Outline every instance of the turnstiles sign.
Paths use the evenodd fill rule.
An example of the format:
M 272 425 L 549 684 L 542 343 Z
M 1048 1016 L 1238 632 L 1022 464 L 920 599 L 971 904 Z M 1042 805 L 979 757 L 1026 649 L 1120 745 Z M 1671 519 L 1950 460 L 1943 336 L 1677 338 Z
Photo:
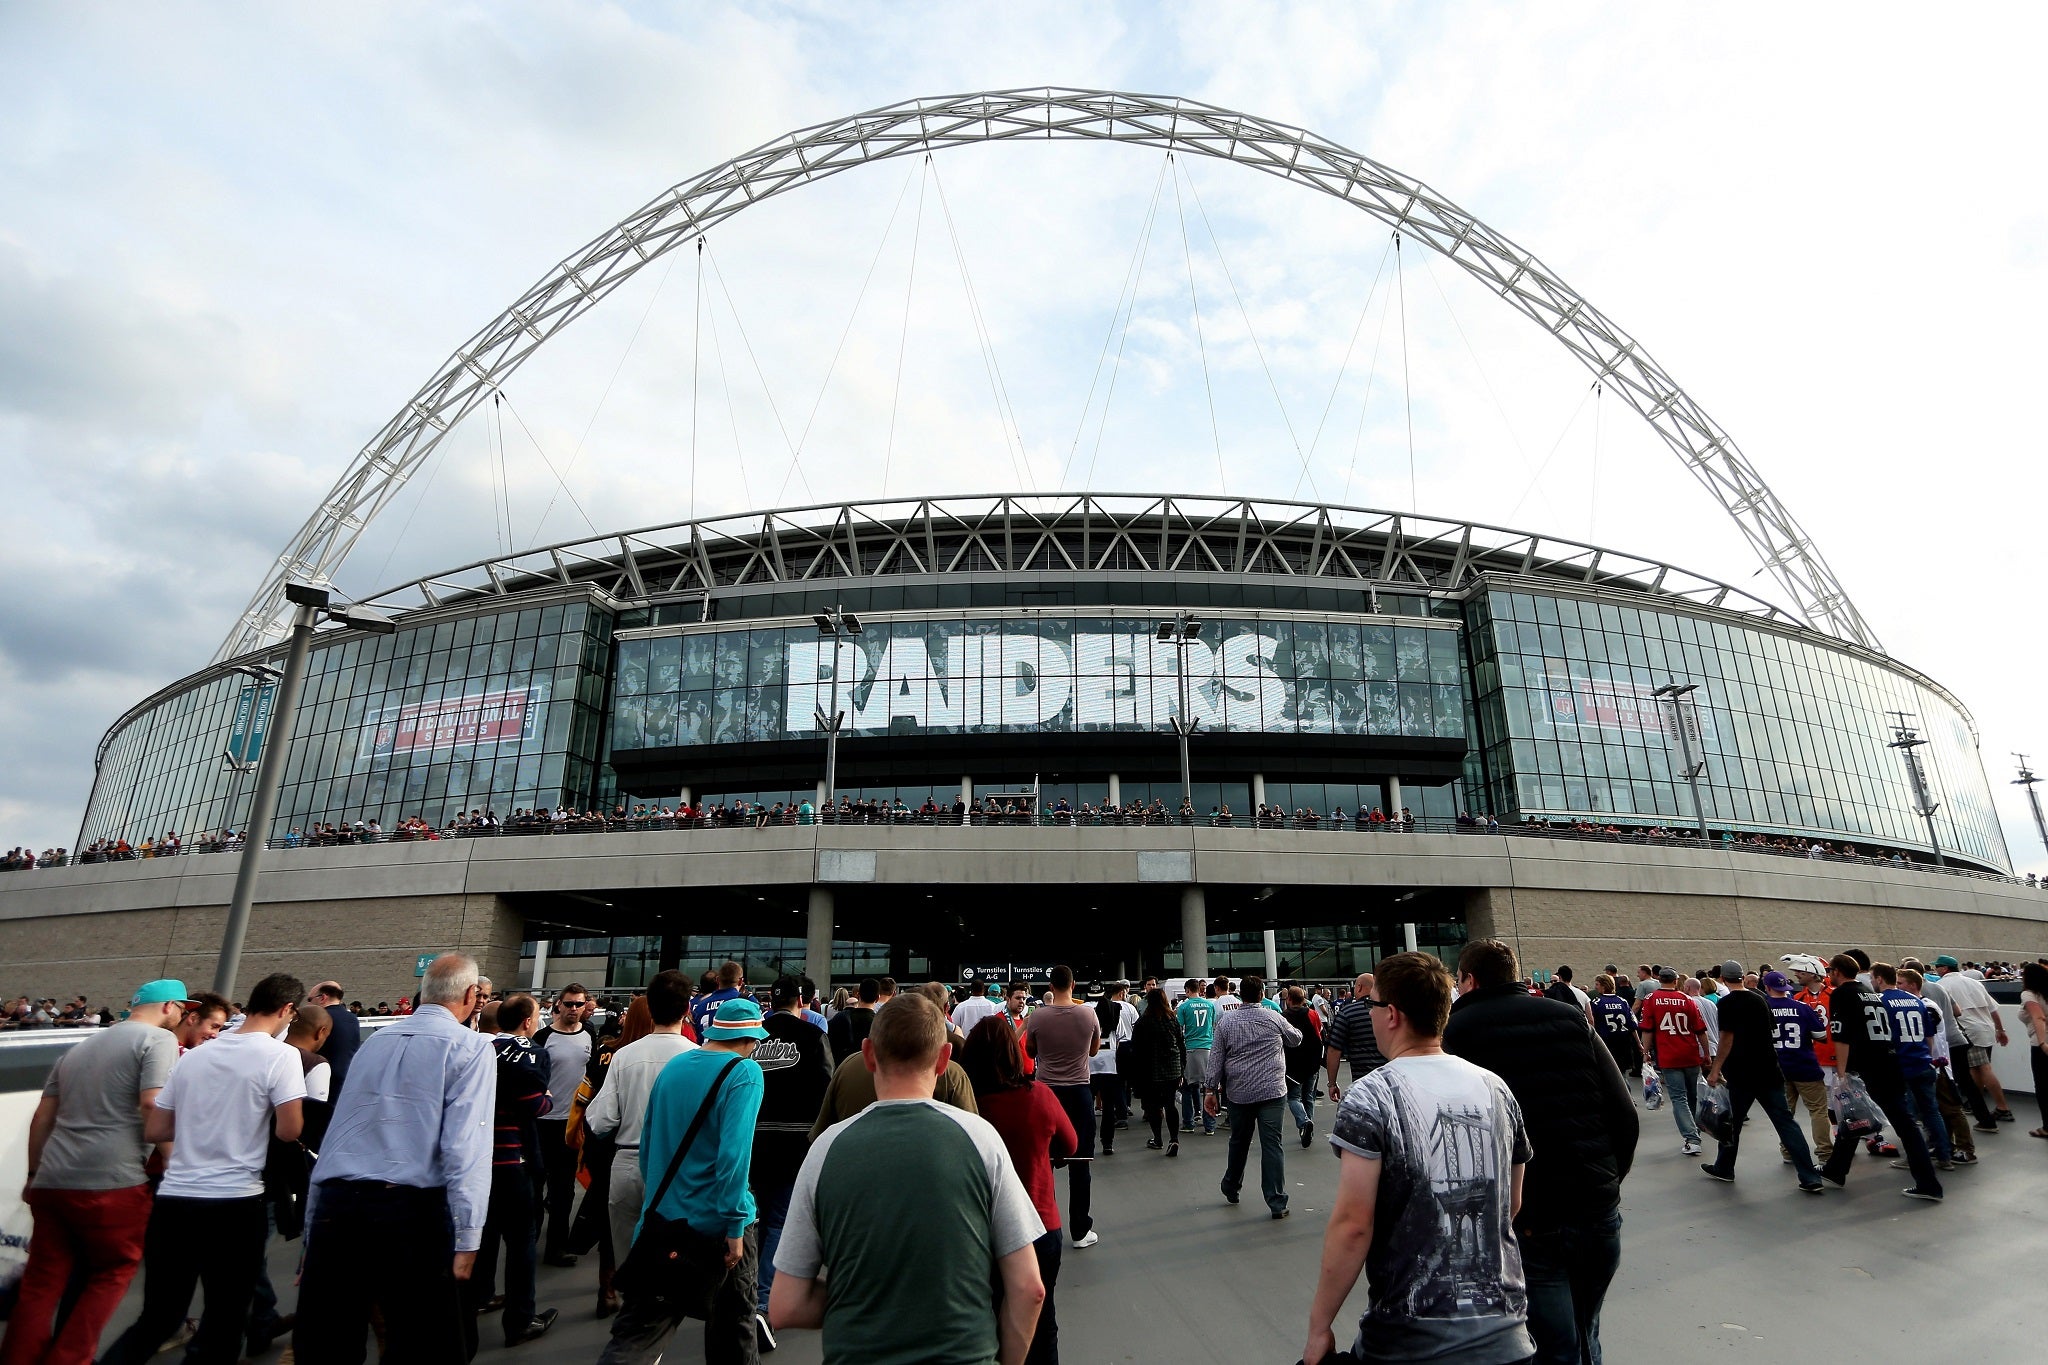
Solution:
M 993 983 L 1006 985 L 1011 981 L 1050 982 L 1050 964 L 999 962 L 962 962 L 958 979 L 967 984 L 984 984 Z

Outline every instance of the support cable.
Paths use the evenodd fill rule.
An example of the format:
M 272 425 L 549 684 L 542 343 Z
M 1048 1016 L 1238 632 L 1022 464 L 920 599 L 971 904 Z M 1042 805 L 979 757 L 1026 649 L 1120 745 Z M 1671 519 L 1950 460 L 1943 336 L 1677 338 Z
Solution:
M 1199 312 L 1199 303 L 1192 267 L 1192 258 L 1180 188 L 1180 177 L 1177 167 L 1173 178 L 1191 300 L 1200 356 L 1219 474 L 1219 492 L 1227 493 L 1227 485 L 1213 393 L 1213 387 L 1206 358 L 1206 348 Z M 1169 152 L 1169 163 L 1174 159 Z
M 1588 542 L 1597 545 L 1597 502 L 1599 471 L 1602 402 L 1605 387 L 1597 380 L 1594 385 L 1594 423 L 1591 488 L 1589 493 Z
M 1012 461 L 1013 469 L 1035 494 L 1039 490 L 1030 463 L 1027 447 L 996 356 L 992 333 L 987 323 L 964 255 L 964 251 L 936 163 L 931 173 L 960 273 L 972 323 L 981 349 L 999 424 L 1003 430 L 1006 455 L 1010 453 L 1013 436 L 1016 454 Z
M 765 375 L 744 326 L 744 322 L 723 276 L 714 252 L 710 251 L 707 243 L 706 254 L 715 281 L 731 315 L 785 445 L 790 451 L 792 471 L 803 481 L 807 495 L 816 498 L 808 482 L 808 478 L 798 463 L 797 447 L 791 440 Z
M 515 548 L 512 510 L 510 506 L 509 463 L 509 452 L 504 437 L 500 395 L 494 393 L 493 413 L 496 429 L 496 445 L 501 486 L 504 517 L 504 541 L 507 554 Z
M 1191 175 L 1179 167 L 1179 174 L 1186 178 L 1189 192 L 1194 199 L 1218 257 L 1219 265 L 1235 300 L 1281 417 L 1302 467 L 1302 472 L 1319 502 L 1321 496 L 1309 464 L 1308 455 L 1298 438 L 1277 385 L 1277 381 L 1267 360 L 1246 306 L 1229 269 L 1219 239 L 1214 231 Z
M 507 410 L 511 410 L 516 422 L 557 481 L 559 494 L 567 496 L 571 504 L 582 518 L 594 536 L 602 536 L 594 521 L 568 486 L 563 470 L 558 470 L 509 398 L 500 390 L 497 395 Z M 544 524 L 547 515 L 545 511 L 541 519 Z M 537 523 L 536 540 L 539 527 Z
M 1352 483 L 1377 374 L 1377 361 L 1382 350 L 1387 323 L 1392 312 L 1391 299 L 1383 300 L 1381 320 L 1376 336 L 1366 389 L 1361 406 L 1346 474 L 1344 502 L 1350 503 Z M 1394 245 L 1390 235 L 1389 249 Z
M 504 529 L 505 525 L 500 503 L 500 463 L 498 450 L 492 441 L 491 424 L 487 419 L 482 425 L 482 433 L 485 437 L 487 474 L 492 498 L 492 514 L 494 541 L 501 555 L 506 552 Z
M 1350 337 L 1329 397 L 1321 415 L 1309 446 L 1309 457 L 1313 457 L 1343 381 L 1348 371 L 1348 364 L 1367 317 L 1392 246 L 1390 241 L 1377 270 L 1358 318 Z M 1289 497 L 1298 497 L 1303 477 L 1299 476 Z
M 735 454 L 735 464 L 741 477 L 745 506 L 754 507 L 736 412 L 732 388 L 723 358 L 722 339 L 714 308 L 710 320 L 714 343 L 714 353 L 720 385 L 725 395 Z
M 1539 482 L 1586 407 L 1587 402 L 1593 399 L 1600 387 L 1597 382 L 1583 393 L 1579 404 L 1575 407 L 1542 461 L 1537 467 L 1505 520 L 1511 524 L 1530 494 L 1537 489 Z
M 1082 486 L 1084 490 L 1092 488 L 1093 476 L 1106 433 L 1107 423 L 1131 323 L 1142 284 L 1143 269 L 1149 258 L 1149 248 L 1155 234 L 1158 208 L 1162 200 L 1168 159 L 1163 159 L 1152 202 L 1138 246 L 1134 250 L 1133 267 L 1135 272 L 1129 280 L 1129 303 L 1118 302 L 1124 313 L 1122 327 L 1116 331 L 1117 343 L 1103 406 L 1099 415 L 1087 473 Z M 1085 425 L 1088 408 L 1085 401 L 1081 423 Z M 1117 327 L 1114 313 L 1111 320 L 1112 330 Z M 1081 430 L 1077 425 L 1077 440 Z
M 1406 416 L 1408 459 L 1411 489 L 1411 516 L 1420 513 L 1414 447 L 1412 408 L 1412 387 L 1410 379 L 1409 344 L 1405 308 L 1405 271 L 1402 264 L 1400 234 L 1395 232 L 1396 278 L 1401 324 L 1404 408 Z
M 1064 488 L 1092 407 L 1092 399 L 1113 339 L 1118 341 L 1116 362 L 1120 365 L 1122 351 L 1122 336 L 1127 334 L 1129 321 L 1125 301 L 1127 293 L 1134 309 L 1137 284 L 1141 277 L 1142 261 L 1147 254 L 1158 203 L 1163 190 L 1167 160 L 1162 158 L 1160 171 L 1126 275 L 1106 330 L 1104 343 L 1087 392 L 1067 459 L 1062 468 L 1058 487 Z M 1116 378 L 1116 370 L 1112 368 L 1109 394 L 1105 397 L 1104 421 Z M 1119 334 L 1118 317 L 1124 318 L 1124 332 Z M 1096 447 L 1100 446 L 1100 427 Z
M 795 446 L 797 452 L 804 448 L 841 355 L 876 269 L 885 250 L 911 183 L 919 172 L 914 164 L 907 173 L 899 194 L 862 282 L 847 320 Z M 775 500 L 779 505 L 786 499 L 789 478 L 796 470 L 794 454 L 791 466 L 786 471 Z
M 701 366 L 702 287 L 705 239 L 700 233 L 696 245 L 695 287 L 693 298 L 693 330 L 691 387 L 688 516 L 694 522 L 696 514 L 696 489 L 698 446 L 699 381 Z
M 397 535 L 392 542 L 374 580 L 379 588 L 388 581 L 385 576 L 398 548 L 403 544 L 413 522 L 427 498 L 439 473 L 446 463 L 444 452 L 450 443 L 442 442 L 435 450 L 430 458 L 431 468 L 427 468 L 423 485 Z
M 893 454 L 893 441 L 900 405 L 900 389 L 906 351 L 921 234 L 922 212 L 932 153 L 926 152 L 924 159 L 926 176 L 920 180 L 920 191 L 911 247 L 902 327 L 899 336 L 899 347 L 892 391 L 892 401 L 881 483 L 882 498 L 887 499 L 890 464 Z

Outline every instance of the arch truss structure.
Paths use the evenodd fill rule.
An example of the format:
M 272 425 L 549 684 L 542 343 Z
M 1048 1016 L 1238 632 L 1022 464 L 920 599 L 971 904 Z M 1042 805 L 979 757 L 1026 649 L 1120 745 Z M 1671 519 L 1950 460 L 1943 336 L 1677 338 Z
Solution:
M 359 537 L 452 428 L 489 397 L 538 347 L 654 261 L 754 203 L 865 164 L 972 144 L 1043 139 L 1119 142 L 1227 161 L 1326 193 L 1437 252 L 1558 339 L 1598 380 L 1640 414 L 1732 518 L 1804 622 L 1816 629 L 1874 649 L 1878 643 L 1813 543 L 1729 437 L 1638 343 L 1525 250 L 1425 184 L 1305 130 L 1192 100 L 1080 89 L 1034 88 L 910 100 L 791 133 L 676 185 L 558 264 L 452 354 L 367 444 L 271 567 L 215 656 L 219 660 L 264 647 L 283 635 L 287 581 L 328 583 Z

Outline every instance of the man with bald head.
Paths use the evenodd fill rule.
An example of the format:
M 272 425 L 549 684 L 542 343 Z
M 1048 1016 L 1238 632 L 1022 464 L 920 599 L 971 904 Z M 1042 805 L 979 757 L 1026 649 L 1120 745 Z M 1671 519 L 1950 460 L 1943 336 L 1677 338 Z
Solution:
M 474 958 L 450 952 L 433 960 L 422 978 L 416 1011 L 379 1030 L 358 1050 L 349 1087 L 336 1102 L 312 1180 L 304 1243 L 305 1259 L 294 1337 L 295 1358 L 303 1365 L 360 1365 L 373 1309 L 381 1309 L 393 1360 L 465 1360 L 476 1351 L 474 1316 L 463 1310 L 460 1295 L 474 1264 L 489 1203 L 495 1090 L 494 1056 L 489 1038 L 467 1027 L 480 1005 L 479 970 Z
M 1376 1041 L 1371 1022 L 1372 1007 L 1367 1003 L 1375 984 L 1375 974 L 1368 972 L 1356 976 L 1351 998 L 1339 1007 L 1326 1035 L 1325 1060 L 1329 1099 L 1340 1103 L 1344 1095 L 1338 1084 L 1339 1061 L 1348 1061 L 1352 1085 L 1384 1065 L 1386 1060 Z

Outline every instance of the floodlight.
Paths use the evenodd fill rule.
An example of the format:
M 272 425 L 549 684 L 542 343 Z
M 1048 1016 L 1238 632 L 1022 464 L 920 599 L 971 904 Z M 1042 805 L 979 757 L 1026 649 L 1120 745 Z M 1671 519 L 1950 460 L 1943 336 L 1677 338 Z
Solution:
M 329 619 L 350 628 L 376 634 L 391 634 L 397 629 L 397 622 L 382 611 L 358 604 L 350 604 L 328 609 L 327 615 Z
M 322 608 L 328 606 L 331 597 L 327 590 L 309 585 L 287 582 L 284 588 L 285 598 L 294 604 Z
M 1175 625 L 1171 622 L 1162 622 L 1157 629 L 1157 640 L 1161 642 L 1169 642 L 1175 638 Z
M 857 615 L 841 612 L 840 619 L 843 631 L 848 635 L 859 635 L 863 633 L 862 623 Z
M 814 615 L 814 620 L 822 636 L 832 636 L 837 633 L 833 619 L 827 613 L 818 613 Z

